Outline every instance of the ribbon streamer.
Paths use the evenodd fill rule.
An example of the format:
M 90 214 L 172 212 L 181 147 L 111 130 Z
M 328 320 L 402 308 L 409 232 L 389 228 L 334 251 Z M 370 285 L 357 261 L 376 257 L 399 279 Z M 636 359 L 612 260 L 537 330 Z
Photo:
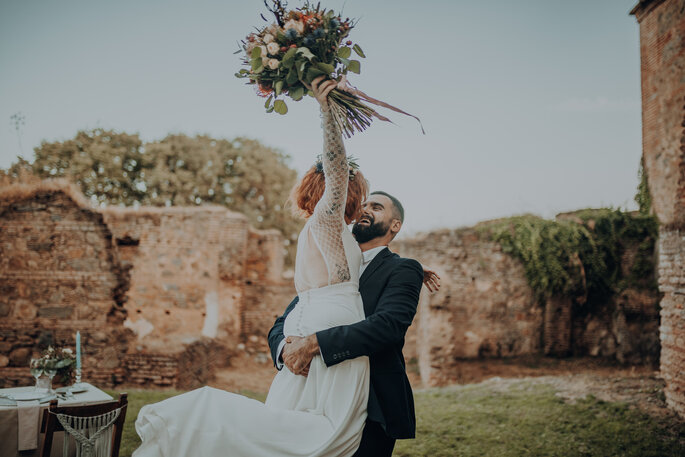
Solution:
M 338 83 L 338 87 L 342 90 L 356 96 L 360 99 L 372 104 L 383 107 L 402 114 L 412 117 L 417 120 L 421 128 L 423 134 L 425 135 L 425 130 L 419 117 L 406 112 L 401 109 L 387 103 L 371 97 L 350 84 L 345 75 L 343 75 Z M 395 124 L 390 119 L 373 110 L 373 115 L 380 120 Z

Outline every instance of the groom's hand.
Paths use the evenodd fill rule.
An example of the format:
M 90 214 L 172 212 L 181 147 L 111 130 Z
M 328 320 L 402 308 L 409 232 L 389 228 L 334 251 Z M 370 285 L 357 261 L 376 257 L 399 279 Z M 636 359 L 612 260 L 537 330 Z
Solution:
M 286 338 L 286 343 L 283 349 L 282 354 L 283 361 L 290 371 L 297 375 L 307 376 L 309 371 L 310 364 L 314 356 L 320 353 L 316 334 L 312 334 L 307 337 L 290 336 Z

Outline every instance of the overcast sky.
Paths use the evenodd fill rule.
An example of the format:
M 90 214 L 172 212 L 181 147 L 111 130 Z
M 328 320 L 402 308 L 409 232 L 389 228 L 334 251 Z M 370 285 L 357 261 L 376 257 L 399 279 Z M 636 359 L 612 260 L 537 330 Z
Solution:
M 550 217 L 561 211 L 602 206 L 633 208 L 641 146 L 640 89 L 638 24 L 628 13 L 637 0 L 484 0 L 480 1 L 444 0 L 407 1 L 332 0 L 321 3 L 360 20 L 350 37 L 365 50 L 361 76 L 353 75 L 352 83 L 367 93 L 421 117 L 427 133 L 424 137 L 415 120 L 391 113 L 397 125 L 376 122 L 368 131 L 346 142 L 348 153 L 356 156 L 373 189 L 381 189 L 396 195 L 406 205 L 406 234 L 435 228 L 471 225 L 478 221 L 528 212 Z M 289 102 L 290 112 L 285 116 L 264 113 L 263 100 L 233 75 L 239 68 L 236 43 L 263 21 L 258 14 L 266 12 L 261 0 L 117 0 L 0 0 L 0 167 L 7 167 L 20 154 L 30 160 L 39 142 L 69 139 L 79 130 L 99 127 L 140 134 L 144 140 L 160 139 L 172 132 L 205 133 L 217 137 L 249 136 L 289 154 L 297 171 L 303 173 L 321 150 L 322 137 L 316 101 Z M 9 118 L 18 111 L 26 117 L 20 144 Z

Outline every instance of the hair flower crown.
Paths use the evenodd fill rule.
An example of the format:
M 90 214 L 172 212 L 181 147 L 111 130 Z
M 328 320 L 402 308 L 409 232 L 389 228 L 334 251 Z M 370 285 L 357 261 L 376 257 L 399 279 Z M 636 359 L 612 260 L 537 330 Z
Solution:
M 355 157 L 349 155 L 347 158 L 349 170 L 349 180 L 352 181 L 356 176 L 360 168 Z M 323 165 L 322 156 L 323 155 L 319 154 L 316 159 L 315 164 L 315 173 L 324 173 Z

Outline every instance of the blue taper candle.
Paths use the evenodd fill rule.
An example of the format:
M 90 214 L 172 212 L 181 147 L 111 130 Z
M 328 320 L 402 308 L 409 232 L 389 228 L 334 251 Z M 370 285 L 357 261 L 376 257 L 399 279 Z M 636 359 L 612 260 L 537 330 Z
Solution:
M 80 336 L 80 332 L 77 331 L 76 336 L 76 368 L 77 370 L 81 370 L 81 351 Z

